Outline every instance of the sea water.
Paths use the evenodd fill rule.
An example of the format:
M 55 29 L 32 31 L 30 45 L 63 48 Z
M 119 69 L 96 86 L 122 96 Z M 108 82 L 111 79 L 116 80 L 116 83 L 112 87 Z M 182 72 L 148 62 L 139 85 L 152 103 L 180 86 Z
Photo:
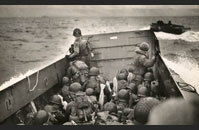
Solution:
M 199 17 L 185 16 L 187 17 L 98 17 L 89 17 L 85 18 L 69 17 L 49 17 L 27 18 L 0 18 L 0 84 L 0 88 L 3 88 L 12 84 L 46 66 L 64 57 L 67 52 L 70 45 L 74 39 L 72 35 L 73 28 L 81 28 L 83 35 L 126 31 L 139 30 L 146 30 L 150 28 L 150 24 L 160 19 L 167 23 L 170 19 L 175 24 L 181 24 L 192 29 L 180 35 L 171 34 L 160 32 L 155 33 L 159 41 L 162 55 L 167 65 L 178 73 L 181 77 L 184 80 L 198 89 L 199 89 L 199 41 Z

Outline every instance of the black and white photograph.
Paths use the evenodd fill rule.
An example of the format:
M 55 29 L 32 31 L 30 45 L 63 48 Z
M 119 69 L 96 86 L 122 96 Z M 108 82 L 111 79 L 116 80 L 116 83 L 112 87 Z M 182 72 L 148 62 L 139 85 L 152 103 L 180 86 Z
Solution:
M 0 125 L 199 125 L 199 11 L 199 5 L 0 5 Z

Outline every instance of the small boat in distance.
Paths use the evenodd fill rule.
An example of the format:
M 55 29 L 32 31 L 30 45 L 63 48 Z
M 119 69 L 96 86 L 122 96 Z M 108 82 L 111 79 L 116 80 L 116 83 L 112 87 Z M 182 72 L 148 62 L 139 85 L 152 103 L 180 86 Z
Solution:
M 192 29 L 191 28 L 185 27 L 182 25 L 180 25 L 172 24 L 170 20 L 168 23 L 164 23 L 162 20 L 158 20 L 160 21 L 157 21 L 157 23 L 153 23 L 150 25 L 150 29 L 153 31 L 158 32 L 160 31 L 168 33 L 177 34 L 181 34 L 188 30 Z

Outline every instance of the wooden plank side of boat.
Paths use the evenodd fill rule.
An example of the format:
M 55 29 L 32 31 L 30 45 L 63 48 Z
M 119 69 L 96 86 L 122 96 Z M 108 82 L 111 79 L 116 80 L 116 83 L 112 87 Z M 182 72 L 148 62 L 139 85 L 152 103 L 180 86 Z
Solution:
M 128 68 L 129 64 L 133 62 L 135 54 L 136 47 L 139 43 L 143 42 L 147 42 L 151 44 L 150 49 L 151 51 L 154 43 L 154 39 L 155 37 L 153 36 L 151 31 L 147 30 L 148 31 L 139 31 L 123 32 L 104 34 L 95 35 L 89 40 L 91 41 L 95 57 L 91 61 L 91 65 L 98 67 L 99 67 L 102 74 L 104 76 L 110 80 L 112 80 L 119 70 L 123 68 Z M 152 54 L 151 52 L 150 56 L 150 58 Z
M 62 77 L 65 75 L 65 71 L 66 69 L 67 63 L 65 59 L 62 59 L 54 63 L 39 71 L 39 73 L 37 72 L 29 76 L 30 85 L 29 87 L 28 78 L 26 78 L 12 85 L 1 91 L 0 92 L 0 122 L 1 122 L 10 116 L 18 110 L 26 105 L 36 98 L 41 95 L 54 86 L 61 82 Z M 36 87 L 35 85 L 38 79 L 38 83 Z M 33 87 L 35 86 L 35 89 L 33 91 Z
M 102 74 L 104 76 L 110 80 L 114 79 L 113 78 L 121 68 L 128 68 L 129 64 L 133 62 L 135 53 L 136 46 L 141 42 L 148 42 L 150 45 L 150 50 L 149 58 L 153 55 L 158 51 L 160 51 L 159 47 L 159 43 L 155 35 L 152 31 L 135 31 L 131 32 L 126 32 L 116 33 L 104 34 L 94 35 L 91 39 L 92 46 L 94 51 L 95 57 L 91 62 L 93 66 L 95 66 L 99 67 Z M 161 86 L 160 90 L 162 94 L 168 97 L 184 97 L 187 101 L 188 97 L 189 96 L 185 96 L 185 93 L 191 97 L 195 95 L 195 96 L 198 95 L 190 92 L 183 92 L 176 83 L 176 78 L 171 76 L 172 75 L 168 68 L 162 59 L 161 55 L 158 55 L 157 60 L 153 68 L 153 70 L 154 74 L 157 80 L 158 78 L 161 85 L 159 86 Z

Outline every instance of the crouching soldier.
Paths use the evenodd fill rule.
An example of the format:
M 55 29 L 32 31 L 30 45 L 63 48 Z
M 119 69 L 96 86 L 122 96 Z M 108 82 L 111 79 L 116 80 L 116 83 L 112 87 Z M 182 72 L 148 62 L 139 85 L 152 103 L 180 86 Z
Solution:
M 103 110 L 103 112 L 101 112 L 97 113 L 97 116 L 96 123 L 94 124 L 99 125 L 119 125 L 120 123 L 119 124 L 119 119 L 117 113 L 117 108 L 116 104 L 111 101 L 109 102 L 108 102 L 104 105 Z
M 94 110 L 94 108 L 91 102 L 89 102 L 87 97 L 84 92 L 78 92 L 77 94 L 76 92 L 76 96 L 75 100 L 69 103 L 65 113 L 66 117 L 69 120 L 67 121 L 72 121 L 76 123 L 77 124 L 86 123 L 90 123 L 88 122 L 92 121 L 92 115 L 94 111 L 93 108 Z
M 62 80 L 62 87 L 67 86 L 71 85 L 70 84 L 70 82 L 69 77 L 65 76 L 64 76 Z
M 76 82 L 73 83 L 69 86 L 64 86 L 61 90 L 61 96 L 64 98 L 62 99 L 68 103 L 72 102 L 73 100 L 74 102 L 75 95 L 77 92 L 82 91 L 82 87 L 80 83 Z
M 154 79 L 153 73 L 151 72 L 147 72 L 146 74 L 145 72 L 144 79 L 144 86 L 148 88 L 150 91 L 151 89 L 151 83 Z
M 50 117 L 49 113 L 44 110 L 40 110 L 35 114 L 34 125 L 54 125 L 49 121 Z
M 129 107 L 129 98 L 130 100 L 129 90 L 127 89 L 121 89 L 117 94 L 117 106 L 118 110 L 124 111 L 123 110 L 123 109 Z
M 99 69 L 95 67 L 92 67 L 89 72 L 89 79 L 87 80 L 83 86 L 83 87 L 85 91 L 89 88 L 93 89 L 93 95 L 97 97 L 98 100 L 99 98 L 99 103 L 100 103 L 102 107 L 103 105 L 103 104 L 110 100 L 111 96 L 111 90 L 109 82 L 107 81 L 102 77 L 100 75 Z
M 67 122 L 66 121 L 64 113 L 63 106 L 61 100 L 61 98 L 57 95 L 53 95 L 51 98 L 50 103 L 44 107 L 44 110 L 48 112 L 50 115 L 50 122 L 51 122 L 55 125 L 59 125 L 65 123 L 63 122 Z
M 70 62 L 70 66 L 67 71 L 67 75 L 69 78 L 71 83 L 75 82 L 79 82 L 82 86 L 84 83 L 88 78 L 88 67 L 85 63 L 85 62 L 77 60 L 77 61 Z
M 123 68 L 124 69 L 121 69 L 117 75 L 115 75 L 117 76 L 113 78 L 113 96 L 116 96 L 117 93 L 119 88 L 118 89 L 118 84 L 121 84 L 120 81 L 124 83 L 125 82 L 127 81 L 128 73 L 127 69 Z
M 149 94 L 149 96 L 155 97 L 155 98 L 159 99 L 159 94 L 158 90 L 159 82 L 156 80 L 155 80 L 152 72 L 147 72 L 146 74 L 145 72 L 144 79 L 144 86 L 148 88 Z
M 137 101 L 141 100 L 143 98 L 150 96 L 150 92 L 149 89 L 142 84 L 138 85 L 138 86 L 137 90 L 138 88 L 137 94 L 138 100 Z

